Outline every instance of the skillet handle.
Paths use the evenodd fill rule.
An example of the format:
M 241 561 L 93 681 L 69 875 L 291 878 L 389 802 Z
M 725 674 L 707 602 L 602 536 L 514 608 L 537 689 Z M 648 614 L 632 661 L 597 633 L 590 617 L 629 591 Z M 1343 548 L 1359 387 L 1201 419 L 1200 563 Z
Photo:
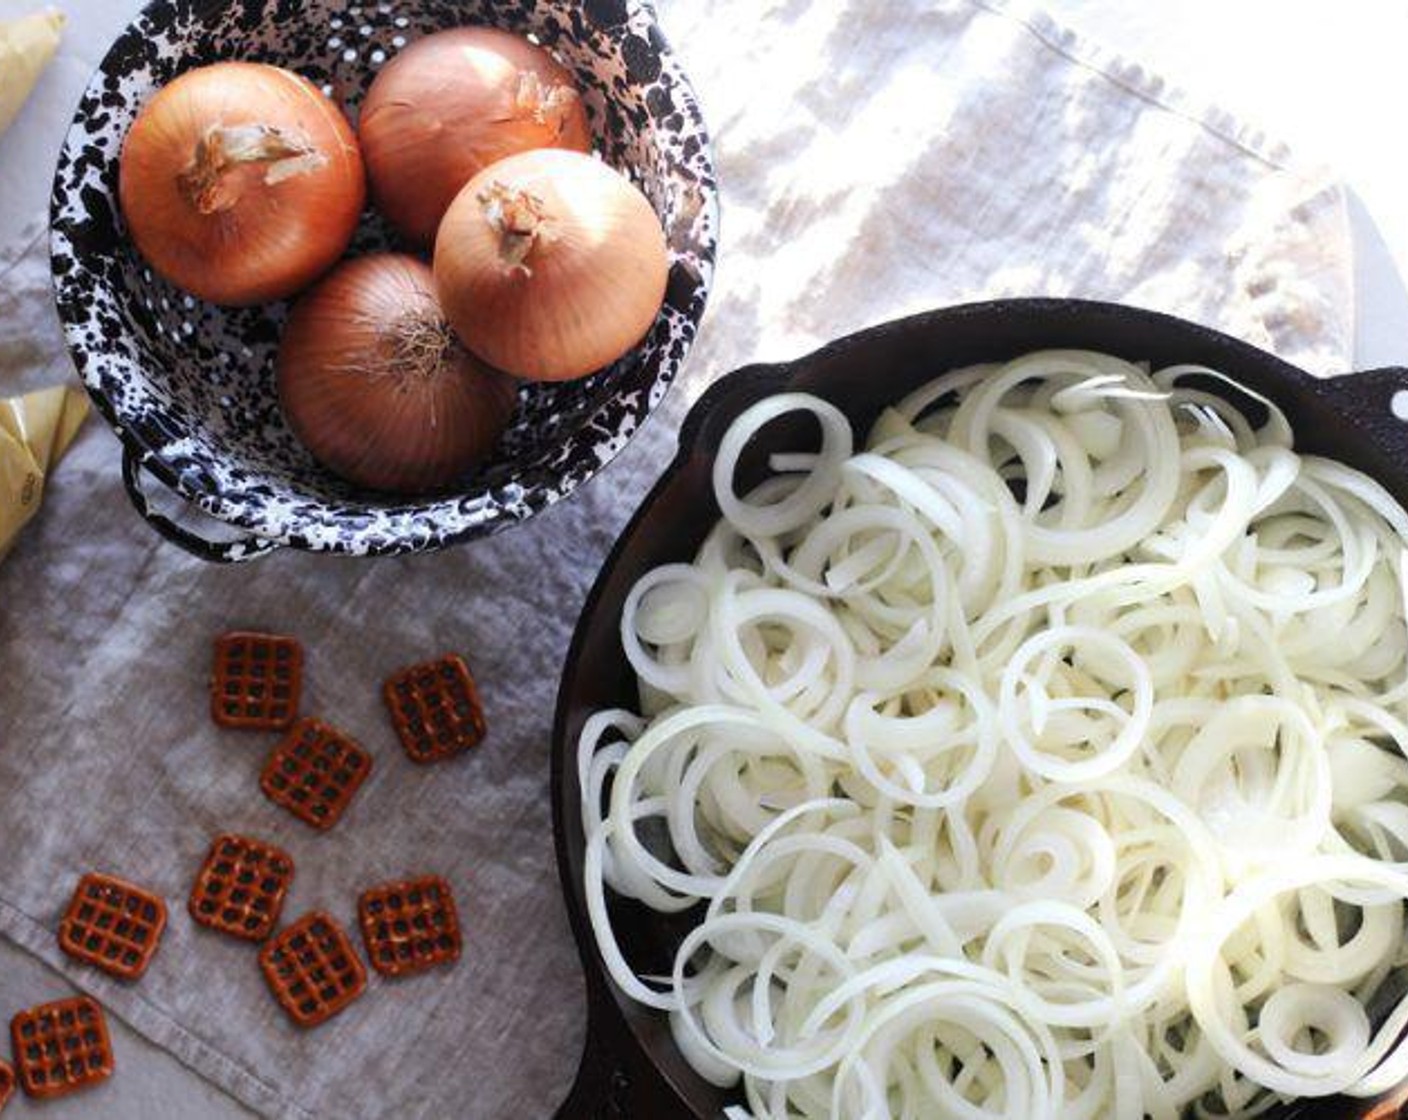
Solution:
M 619 1051 L 612 1043 L 616 1032 L 604 1022 L 606 1015 L 600 1007 L 598 992 L 589 992 L 590 1002 L 586 1042 L 576 1078 L 567 1098 L 555 1114 L 555 1120 L 629 1120 L 633 1117 L 650 1115 L 630 1110 L 631 1081 Z
M 586 1041 L 576 1079 L 564 1103 L 557 1110 L 554 1120 L 651 1120 L 692 1116 L 629 1031 L 619 1008 L 602 983 L 588 972 L 588 1024 Z
M 1382 367 L 1320 380 L 1315 383 L 1316 392 L 1337 412 L 1374 440 L 1380 448 L 1400 462 L 1408 461 L 1408 367 Z

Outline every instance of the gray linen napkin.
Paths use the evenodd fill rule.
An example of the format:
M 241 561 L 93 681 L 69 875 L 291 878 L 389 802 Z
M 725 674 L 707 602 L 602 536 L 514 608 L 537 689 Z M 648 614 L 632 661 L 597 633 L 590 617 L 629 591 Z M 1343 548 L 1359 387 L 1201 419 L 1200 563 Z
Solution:
M 438 555 L 365 563 L 283 554 L 232 571 L 207 567 L 159 541 L 127 507 L 119 484 L 117 441 L 95 421 L 54 480 L 45 508 L 0 571 L 0 934 L 52 963 L 124 1020 L 257 1111 L 277 1117 L 534 1117 L 547 1115 L 569 1085 L 583 1036 L 583 988 L 555 878 L 547 794 L 549 721 L 559 668 L 581 600 L 611 540 L 670 453 L 683 410 L 709 380 L 746 361 L 789 357 L 839 334 L 907 312 L 990 294 L 1081 294 L 1156 306 L 1232 331 L 1323 374 L 1347 369 L 1352 319 L 1346 222 L 1339 188 L 1225 114 L 1200 107 L 1136 65 L 1104 53 L 1039 14 L 989 0 L 806 3 L 801 0 L 664 0 L 660 16 L 696 84 L 714 133 L 725 215 L 716 293 L 683 383 L 604 477 L 520 530 Z M 313 1033 L 291 1028 L 261 985 L 252 950 L 191 924 L 183 900 L 210 838 L 221 830 L 243 830 L 286 846 L 299 864 L 286 915 L 323 907 L 350 926 L 359 888 L 402 873 L 439 872 L 455 886 L 466 929 L 466 955 L 455 969 L 393 983 L 377 979 L 351 1009 Z M 376 756 L 375 771 L 344 821 L 319 836 L 261 798 L 256 775 L 273 737 L 214 729 L 204 687 L 212 636 L 236 625 L 297 633 L 308 648 L 306 709 L 346 728 Z M 162 951 L 139 985 L 116 984 L 59 956 L 52 931 L 78 875 L 93 867 L 128 876 L 163 892 L 174 912 Z M 464 652 L 480 680 L 492 734 L 474 755 L 434 768 L 416 768 L 400 752 L 381 709 L 377 683 L 395 667 L 448 649 Z M 0 250 L 0 395 L 36 386 L 68 366 L 48 299 L 44 245 L 24 236 Z M 54 97 L 32 109 L 58 138 L 71 102 Z M 94 62 L 102 47 L 79 37 L 67 47 Z

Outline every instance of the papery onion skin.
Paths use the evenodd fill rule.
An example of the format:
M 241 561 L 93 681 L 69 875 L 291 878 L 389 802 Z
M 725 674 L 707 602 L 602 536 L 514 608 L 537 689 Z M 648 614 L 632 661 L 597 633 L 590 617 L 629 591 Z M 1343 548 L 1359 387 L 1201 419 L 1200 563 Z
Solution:
M 359 130 L 376 206 L 414 244 L 429 246 L 445 212 L 461 188 L 482 169 L 501 159 L 533 148 L 555 147 L 590 152 L 593 141 L 583 105 L 569 72 L 544 50 L 518 35 L 485 26 L 442 31 L 411 43 L 383 68 L 373 83 L 362 108 Z
M 365 173 L 355 136 L 343 113 L 309 81 L 285 69 L 260 63 L 221 62 L 184 73 L 157 92 L 140 112 L 124 140 L 119 170 L 119 196 L 124 219 L 140 253 L 163 278 L 205 300 L 229 306 L 253 305 L 293 295 L 331 267 L 347 248 L 366 200 Z M 221 154 L 244 144 L 249 161 L 221 167 Z
M 430 269 L 412 256 L 382 254 L 346 261 L 294 306 L 277 357 L 279 401 L 294 432 L 320 462 L 340 476 L 368 488 L 406 494 L 451 486 L 491 450 L 511 417 L 517 392 L 512 380 L 475 359 L 450 332 L 436 303 Z
M 437 288 L 450 321 L 482 359 L 523 378 L 558 382 L 584 376 L 615 362 L 641 340 L 657 316 L 668 282 L 669 256 L 663 229 L 648 200 L 628 179 L 594 158 L 559 150 L 542 150 L 511 157 L 481 172 L 458 195 L 446 215 L 436 239 L 434 266 Z

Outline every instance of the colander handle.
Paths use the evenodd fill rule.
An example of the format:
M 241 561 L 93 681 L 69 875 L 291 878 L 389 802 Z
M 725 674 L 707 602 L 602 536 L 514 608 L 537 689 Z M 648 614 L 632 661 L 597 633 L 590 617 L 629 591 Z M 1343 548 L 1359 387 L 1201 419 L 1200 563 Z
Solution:
M 154 510 L 142 486 L 141 475 L 143 467 L 140 455 L 124 446 L 122 466 L 123 481 L 128 497 L 139 514 L 163 537 L 192 555 L 209 562 L 223 564 L 248 561 L 267 554 L 280 546 L 278 541 L 249 533 L 237 539 L 219 541 L 211 540 L 181 526 L 168 517 Z

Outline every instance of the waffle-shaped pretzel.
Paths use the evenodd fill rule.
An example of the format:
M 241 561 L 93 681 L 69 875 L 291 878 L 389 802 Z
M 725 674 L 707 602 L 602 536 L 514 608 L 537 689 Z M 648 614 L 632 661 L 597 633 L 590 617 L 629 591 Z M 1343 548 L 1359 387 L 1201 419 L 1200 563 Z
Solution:
M 276 999 L 295 1023 L 303 1027 L 313 1027 L 332 1017 L 361 995 L 366 985 L 366 972 L 345 931 L 327 914 L 315 910 L 282 931 L 261 949 L 259 959 L 266 980 Z
M 319 720 L 309 717 L 297 722 L 275 748 L 265 765 L 260 778 L 261 789 L 272 800 L 315 828 L 325 831 L 336 823 L 371 770 L 372 757 L 349 737 Z
M 219 725 L 232 728 L 266 730 L 281 730 L 292 724 L 298 713 L 302 674 L 302 649 L 297 640 L 290 637 L 250 632 L 231 632 L 215 640 L 211 703 L 212 718 Z
M 23 1011 L 13 1017 L 11 1024 L 13 1053 L 19 1082 L 29 1096 L 39 1098 L 61 1096 L 105 1079 L 113 1073 L 114 1063 L 109 1035 L 101 1008 L 93 999 L 84 996 L 61 1000 Z
M 5 1106 L 12 1097 L 16 1087 L 16 1078 L 14 1070 L 8 1063 L 0 1058 L 0 1113 L 4 1110 Z
M 82 877 L 59 927 L 58 936 L 60 947 L 71 956 L 124 979 L 136 979 L 142 975 L 155 954 L 167 921 L 167 908 L 160 897 L 115 877 L 89 872 Z
M 435 660 L 411 666 L 396 673 L 384 683 L 383 693 L 397 733 L 408 755 L 416 762 L 433 762 L 453 756 L 477 745 L 486 736 L 486 726 L 482 706 L 474 681 L 464 660 L 452 653 Z
M 189 902 L 189 912 L 196 922 L 246 940 L 263 941 L 274 928 L 294 872 L 293 859 L 284 851 L 270 844 L 233 834 L 225 834 L 216 838 L 195 882 Z
M 380 972 L 388 976 L 421 971 L 439 964 L 455 962 L 461 955 L 462 937 L 455 904 L 448 882 L 437 876 L 426 876 L 414 879 L 383 884 L 364 891 L 359 898 L 359 920 L 370 963 Z

